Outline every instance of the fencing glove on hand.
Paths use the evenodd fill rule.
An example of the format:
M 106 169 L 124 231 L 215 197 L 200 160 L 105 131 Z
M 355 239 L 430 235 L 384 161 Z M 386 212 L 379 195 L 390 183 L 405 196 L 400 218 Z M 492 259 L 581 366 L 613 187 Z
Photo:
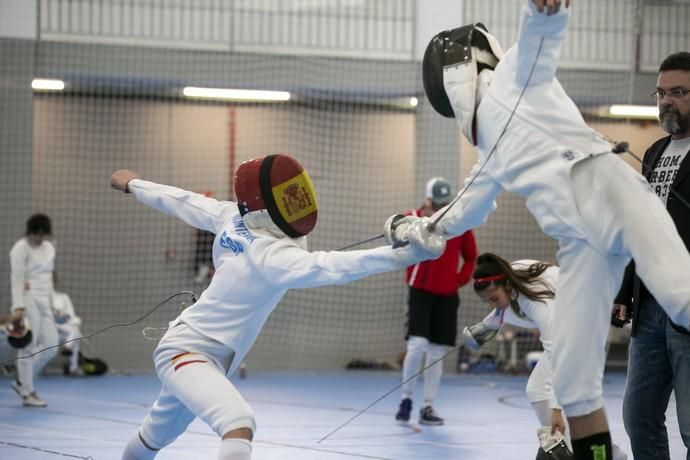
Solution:
M 562 433 L 558 431 L 552 434 L 552 426 L 542 426 L 537 430 L 537 434 L 540 444 L 540 448 L 537 455 L 536 460 L 574 460 L 575 458 L 568 448 Z
M 496 335 L 498 331 L 497 329 L 492 329 L 482 322 L 468 327 L 466 326 L 463 330 L 463 337 L 465 346 L 472 350 L 477 351 L 487 342 L 493 339 Z
M 390 245 L 394 248 L 402 247 L 408 245 L 408 236 L 407 236 L 410 224 L 418 218 L 413 216 L 407 216 L 403 214 L 395 214 L 388 218 L 384 225 L 384 236 L 386 243 Z
M 425 218 L 416 218 L 410 222 L 407 231 L 407 239 L 413 251 L 424 260 L 429 259 L 435 259 L 441 256 L 445 250 L 446 246 L 446 242 L 442 235 L 436 233 L 430 229 L 431 218 L 423 217 Z

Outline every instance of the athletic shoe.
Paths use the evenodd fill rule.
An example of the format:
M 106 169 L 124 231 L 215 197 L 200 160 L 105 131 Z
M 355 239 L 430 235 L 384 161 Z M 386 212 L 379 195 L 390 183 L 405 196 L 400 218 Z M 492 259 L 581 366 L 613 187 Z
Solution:
M 12 388 L 22 400 L 22 405 L 26 407 L 46 407 L 47 405 L 37 394 L 35 391 L 26 396 L 22 394 L 21 385 L 18 381 L 14 381 L 11 386 Z
M 28 395 L 22 397 L 22 402 L 23 406 L 28 407 L 46 407 L 47 405 L 37 394 L 36 392 L 33 392 Z
M 435 414 L 434 409 L 430 406 L 426 406 L 420 410 L 419 423 L 423 425 L 436 425 L 436 426 L 444 424 L 444 420 Z
M 85 377 L 85 375 L 82 369 L 78 367 L 72 370 L 68 369 L 66 375 L 75 378 L 81 378 Z
M 624 452 L 621 449 L 618 445 L 614 444 L 612 444 L 612 459 L 615 460 L 626 460 L 628 459 L 628 455 Z
M 403 422 L 407 422 L 410 420 L 410 416 L 412 408 L 412 400 L 409 398 L 404 398 L 401 402 L 397 413 L 395 417 L 396 421 Z

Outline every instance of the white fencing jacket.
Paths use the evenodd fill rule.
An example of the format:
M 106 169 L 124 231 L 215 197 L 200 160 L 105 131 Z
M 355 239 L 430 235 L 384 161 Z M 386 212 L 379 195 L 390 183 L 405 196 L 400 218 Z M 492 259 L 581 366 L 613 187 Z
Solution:
M 11 309 L 25 308 L 24 295 L 28 294 L 36 296 L 50 297 L 53 293 L 53 278 L 54 262 L 56 253 L 54 245 L 49 241 L 45 240 L 39 245 L 34 247 L 30 245 L 26 237 L 17 241 L 10 250 L 11 280 L 11 292 L 12 304 Z
M 343 252 L 308 251 L 302 248 L 300 239 L 276 236 L 268 232 L 247 228 L 235 202 L 225 202 L 173 187 L 136 179 L 129 182 L 128 188 L 140 202 L 184 221 L 190 225 L 216 234 L 212 250 L 215 273 L 208 288 L 203 292 L 197 302 L 182 312 L 178 318 L 198 334 L 216 340 L 235 351 L 234 366 L 242 360 L 253 344 L 269 315 L 289 288 L 305 288 L 347 283 L 372 274 L 402 269 L 420 260 L 409 246 L 396 249 L 389 247 Z
M 509 49 L 496 67 L 492 83 L 477 109 L 477 139 L 478 159 L 465 183 L 462 197 L 439 223 L 441 229 L 451 237 L 477 227 L 485 222 L 489 214 L 496 208 L 495 199 L 504 188 L 526 199 L 526 205 L 544 232 L 557 239 L 561 237 L 584 239 L 586 234 L 575 204 L 571 183 L 571 170 L 574 164 L 593 155 L 610 152 L 612 146 L 586 124 L 574 102 L 569 98 L 556 78 L 555 73 L 563 39 L 571 10 L 562 7 L 559 13 L 551 16 L 537 12 L 533 2 L 529 0 L 523 10 L 518 42 Z M 498 141 L 495 151 L 488 156 Z
M 520 310 L 525 316 L 519 316 L 509 307 L 502 309 L 495 309 L 482 321 L 487 328 L 493 330 L 498 330 L 506 324 L 529 329 L 539 329 L 540 337 L 545 353 L 545 357 L 549 360 L 548 364 L 552 377 L 553 369 L 551 362 L 551 355 L 554 348 L 549 326 L 552 314 L 553 298 L 548 298 L 541 300 L 532 300 L 520 294 L 517 299 Z M 559 274 L 559 266 L 550 266 L 537 278 L 538 282 L 534 284 L 534 288 L 538 290 L 544 289 L 542 283 L 555 293 Z M 533 260 L 519 260 L 511 263 L 511 267 L 525 269 L 539 261 Z M 552 395 L 551 408 L 559 407 L 551 390 L 551 381 L 546 382 Z

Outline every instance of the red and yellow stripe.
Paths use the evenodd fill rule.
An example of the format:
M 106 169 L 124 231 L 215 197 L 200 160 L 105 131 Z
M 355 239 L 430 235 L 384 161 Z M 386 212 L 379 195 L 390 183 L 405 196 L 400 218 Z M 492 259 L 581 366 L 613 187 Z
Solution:
M 174 366 L 174 370 L 176 371 L 182 367 L 194 363 L 206 363 L 209 362 L 205 359 L 198 359 L 204 357 L 197 353 L 188 352 L 184 352 L 174 356 L 171 360 Z

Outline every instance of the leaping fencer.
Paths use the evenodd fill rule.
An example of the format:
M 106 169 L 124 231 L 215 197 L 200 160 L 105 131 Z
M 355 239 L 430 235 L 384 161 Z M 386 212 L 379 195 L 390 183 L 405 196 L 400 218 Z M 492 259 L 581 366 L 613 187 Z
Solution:
M 548 263 L 534 260 L 519 260 L 511 263 L 492 253 L 483 253 L 477 260 L 477 266 L 473 274 L 473 290 L 492 311 L 482 321 L 463 330 L 464 343 L 468 348 L 476 350 L 493 338 L 502 327 L 507 324 L 522 328 L 537 329 L 544 351 L 530 374 L 526 387 L 526 395 L 541 425 L 540 437 L 542 442 L 539 453 L 545 458 L 569 458 L 570 453 L 565 451 L 565 446 L 554 443 L 560 437 L 549 437 L 553 428 L 562 434 L 565 445 L 570 445 L 568 428 L 562 415 L 562 409 L 553 395 L 553 373 L 551 364 L 552 342 L 549 329 L 559 271 L 559 267 Z M 612 444 L 612 460 L 624 460 L 628 457 L 616 444 Z M 551 440 L 551 452 L 547 449 Z
M 426 234 L 425 220 L 410 228 L 410 247 L 395 249 L 385 246 L 372 249 L 344 252 L 307 251 L 306 237 L 318 221 L 316 194 L 306 170 L 291 156 L 279 154 L 251 160 L 240 165 L 235 174 L 235 192 L 238 202 L 225 202 L 177 188 L 143 180 L 133 171 L 121 170 L 112 174 L 111 183 L 115 189 L 131 193 L 141 203 L 182 220 L 194 227 L 216 234 L 212 249 L 215 272 L 208 287 L 194 304 L 186 309 L 172 322 L 154 352 L 155 368 L 162 384 L 161 392 L 138 432 L 129 442 L 122 456 L 123 460 L 152 459 L 163 448 L 175 440 L 196 417 L 204 420 L 221 439 L 218 460 L 250 460 L 251 443 L 256 427 L 252 410 L 228 378 L 242 362 L 270 314 L 288 289 L 344 284 L 373 274 L 402 269 L 421 260 L 439 256 L 446 247 L 443 237 Z
M 553 339 L 554 394 L 567 415 L 576 459 L 611 459 L 611 439 L 602 399 L 602 384 L 612 307 L 625 267 L 632 256 L 637 263 L 637 273 L 677 326 L 690 329 L 690 256 L 662 203 L 651 190 L 645 179 L 612 153 L 612 145 L 587 125 L 574 102 L 570 99 L 555 76 L 571 9 L 569 0 L 528 0 L 523 9 L 518 41 L 504 54 L 497 40 L 479 23 L 440 33 L 428 45 L 423 62 L 423 76 L 426 95 L 436 110 L 448 117 L 455 117 L 462 132 L 478 149 L 478 160 L 455 201 L 432 216 L 433 231 L 449 239 L 481 225 L 496 208 L 495 199 L 505 189 L 522 197 L 544 233 L 557 240 L 560 271 L 549 334 Z M 404 240 L 405 226 L 416 219 L 409 217 L 401 220 L 389 219 L 386 235 L 394 245 Z

